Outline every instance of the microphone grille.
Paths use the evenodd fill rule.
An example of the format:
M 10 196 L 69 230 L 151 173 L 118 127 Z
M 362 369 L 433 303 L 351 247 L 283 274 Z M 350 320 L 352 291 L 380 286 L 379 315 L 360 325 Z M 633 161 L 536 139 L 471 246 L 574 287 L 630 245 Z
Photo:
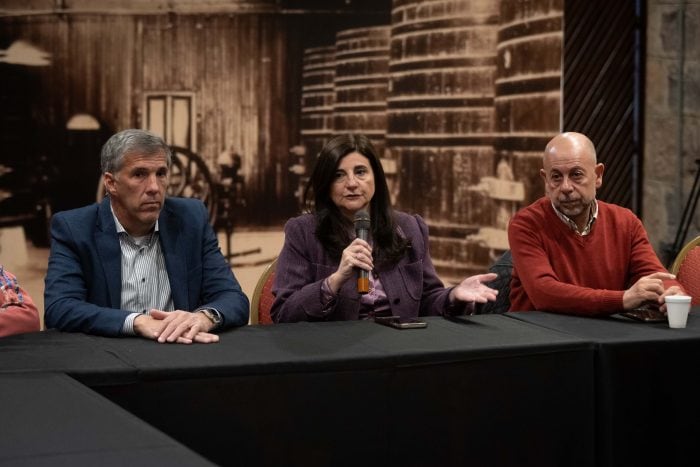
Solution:
M 370 218 L 368 212 L 364 210 L 359 210 L 361 211 L 356 212 L 354 216 L 354 225 L 356 230 L 362 229 L 366 230 L 370 230 Z

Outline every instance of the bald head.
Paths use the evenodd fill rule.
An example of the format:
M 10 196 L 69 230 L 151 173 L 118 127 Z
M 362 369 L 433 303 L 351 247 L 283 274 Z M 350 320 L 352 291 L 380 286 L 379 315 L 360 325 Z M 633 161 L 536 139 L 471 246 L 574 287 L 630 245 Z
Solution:
M 595 147 L 591 140 L 583 134 L 575 132 L 566 132 L 558 135 L 550 140 L 545 149 L 543 157 L 543 165 L 551 164 L 552 160 L 570 157 L 576 155 L 583 159 L 588 159 L 594 166 L 597 162 L 597 157 Z
M 591 140 L 581 133 L 567 132 L 555 136 L 546 146 L 543 157 L 543 167 L 540 172 L 544 182 L 546 194 L 550 199 L 555 208 L 577 223 L 580 228 L 586 224 L 590 211 L 590 207 L 595 198 L 596 191 L 602 184 L 603 164 L 597 163 L 596 150 Z

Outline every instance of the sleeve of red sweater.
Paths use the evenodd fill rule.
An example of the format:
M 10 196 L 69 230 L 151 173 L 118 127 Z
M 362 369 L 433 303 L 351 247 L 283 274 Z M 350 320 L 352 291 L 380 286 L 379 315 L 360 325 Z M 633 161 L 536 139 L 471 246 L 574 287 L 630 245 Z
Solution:
M 658 272 L 668 272 L 660 262 L 649 241 L 648 236 L 641 222 L 638 218 L 634 217 L 634 227 L 631 233 L 631 250 L 630 280 L 627 286 L 628 288 L 638 281 L 641 277 Z M 680 283 L 676 280 L 666 280 L 664 283 L 665 289 L 675 285 L 683 289 Z

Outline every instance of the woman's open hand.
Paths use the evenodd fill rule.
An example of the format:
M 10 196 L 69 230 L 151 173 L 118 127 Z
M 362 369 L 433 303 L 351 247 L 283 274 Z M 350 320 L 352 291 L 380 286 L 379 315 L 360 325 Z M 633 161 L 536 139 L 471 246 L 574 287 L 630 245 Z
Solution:
M 450 291 L 450 299 L 454 299 L 469 303 L 485 303 L 488 301 L 495 301 L 498 291 L 487 286 L 483 283 L 494 281 L 498 276 L 494 273 L 488 273 L 468 277 Z

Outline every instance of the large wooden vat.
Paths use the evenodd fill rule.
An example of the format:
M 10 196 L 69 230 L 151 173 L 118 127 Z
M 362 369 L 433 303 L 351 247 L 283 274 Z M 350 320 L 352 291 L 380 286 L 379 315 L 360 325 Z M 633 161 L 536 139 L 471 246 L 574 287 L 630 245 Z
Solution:
M 481 179 L 493 174 L 493 105 L 499 1 L 440 0 L 422 1 L 396 0 L 393 4 L 392 15 L 390 81 L 387 115 L 388 122 L 387 145 L 398 161 L 400 174 L 399 204 L 402 209 L 424 215 L 431 229 L 431 249 L 435 264 L 443 276 L 458 276 L 477 270 L 483 270 L 490 261 L 488 250 L 467 238 L 481 227 L 490 225 L 489 200 L 481 191 L 473 189 Z
M 338 32 L 336 36 L 334 90 L 335 88 L 334 117 L 334 134 L 363 133 L 370 138 L 380 158 L 383 154 L 385 145 L 387 95 L 388 81 L 390 28 L 386 26 L 350 29 Z
M 334 87 L 335 65 L 335 47 L 331 46 L 306 48 L 303 55 L 301 110 L 301 133 L 302 143 L 306 148 L 307 174 L 315 157 L 333 133 L 333 106 L 335 98 Z
M 542 181 L 539 175 L 543 150 L 549 141 L 560 129 L 563 0 L 529 0 L 525 1 L 501 1 L 501 23 L 498 33 L 498 61 L 495 84 L 496 137 L 494 143 L 496 162 L 506 162 L 511 166 L 515 179 L 524 183 L 525 198 L 521 204 L 528 205 L 544 193 Z

